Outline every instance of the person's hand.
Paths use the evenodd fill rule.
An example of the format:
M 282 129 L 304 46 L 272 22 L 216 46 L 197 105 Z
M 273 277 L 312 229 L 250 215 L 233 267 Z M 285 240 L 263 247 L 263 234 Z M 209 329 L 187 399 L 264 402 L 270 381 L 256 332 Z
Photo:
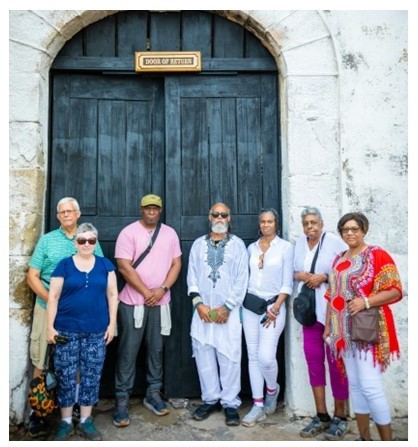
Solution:
M 221 306 L 213 309 L 217 311 L 217 318 L 216 323 L 220 324 L 224 324 L 227 323 L 229 316 L 230 312 L 225 306 Z
M 58 335 L 58 332 L 53 328 L 49 329 L 47 331 L 46 339 L 48 344 L 56 344 L 55 337 L 56 336 Z
M 274 305 L 274 304 L 269 307 L 268 308 L 266 312 L 266 318 L 263 324 L 264 327 L 267 328 L 271 325 L 273 325 L 274 328 L 276 324 L 277 315 L 278 316 L 280 312 L 280 309 L 276 311 Z
M 202 303 L 203 304 L 199 304 L 196 309 L 200 318 L 202 322 L 207 323 L 212 323 L 212 321 L 209 315 L 210 306 L 209 308 L 209 306 Z
M 322 283 L 326 281 L 326 275 L 324 274 L 317 274 L 307 273 L 307 279 L 304 283 L 310 288 L 318 288 Z
M 156 291 L 148 289 L 141 294 L 144 296 L 144 300 L 145 304 L 146 305 L 150 307 L 155 306 L 156 302 L 157 302 L 154 296 Z
M 153 289 L 151 290 L 152 294 L 152 296 L 148 299 L 148 303 L 146 300 L 146 304 L 151 307 L 157 305 L 161 299 L 162 299 L 166 292 L 165 291 L 165 290 L 160 287 L 159 288 Z
M 348 309 L 351 315 L 354 315 L 360 312 L 366 308 L 366 304 L 364 299 L 361 297 L 355 297 L 355 298 L 348 302 Z
M 104 338 L 106 341 L 106 345 L 107 345 L 112 341 L 115 336 L 116 330 L 116 325 L 111 323 L 108 326 L 105 333 Z
M 330 335 L 330 328 L 327 326 L 325 326 L 324 331 L 322 336 L 324 341 L 327 342 L 327 340 Z

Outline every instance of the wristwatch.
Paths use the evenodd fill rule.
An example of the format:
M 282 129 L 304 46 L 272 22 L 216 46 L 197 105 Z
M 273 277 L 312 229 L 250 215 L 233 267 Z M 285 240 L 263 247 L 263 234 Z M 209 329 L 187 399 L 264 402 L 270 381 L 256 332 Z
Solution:
M 161 288 L 167 293 L 169 290 L 169 288 L 164 284 L 159 287 Z

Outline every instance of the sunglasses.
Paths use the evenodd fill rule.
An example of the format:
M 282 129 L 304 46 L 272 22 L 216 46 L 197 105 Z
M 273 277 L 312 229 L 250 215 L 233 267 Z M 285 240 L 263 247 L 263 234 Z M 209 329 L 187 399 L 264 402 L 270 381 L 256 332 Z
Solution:
M 259 256 L 259 260 L 258 267 L 260 270 L 263 269 L 264 265 L 264 256 L 265 254 L 264 253 Z
M 83 238 L 79 238 L 76 240 L 79 245 L 85 245 L 88 241 L 89 245 L 95 245 L 97 241 L 97 239 L 93 237 L 94 238 L 87 238 L 89 239 Z
M 220 216 L 224 219 L 228 217 L 229 215 L 229 213 L 227 212 L 211 212 L 211 216 L 215 218 L 218 218 Z

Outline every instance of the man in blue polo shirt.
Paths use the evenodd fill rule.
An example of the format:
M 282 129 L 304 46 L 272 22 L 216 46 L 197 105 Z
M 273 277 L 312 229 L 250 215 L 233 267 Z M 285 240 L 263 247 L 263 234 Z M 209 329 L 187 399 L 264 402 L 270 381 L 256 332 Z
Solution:
M 43 235 L 38 242 L 31 258 L 27 275 L 27 281 L 29 286 L 36 295 L 36 301 L 34 309 L 30 346 L 30 357 L 34 368 L 33 377 L 39 377 L 43 370 L 44 363 L 47 346 L 46 337 L 46 308 L 51 274 L 61 259 L 71 256 L 76 253 L 75 244 L 75 238 L 78 220 L 81 215 L 80 208 L 77 200 L 71 197 L 64 197 L 57 203 L 57 218 L 60 223 L 60 227 Z M 36 416 L 32 411 L 29 418 L 29 433 L 33 438 L 46 434 L 46 427 L 45 420 Z M 101 247 L 97 243 L 94 253 L 100 256 L 104 256 Z

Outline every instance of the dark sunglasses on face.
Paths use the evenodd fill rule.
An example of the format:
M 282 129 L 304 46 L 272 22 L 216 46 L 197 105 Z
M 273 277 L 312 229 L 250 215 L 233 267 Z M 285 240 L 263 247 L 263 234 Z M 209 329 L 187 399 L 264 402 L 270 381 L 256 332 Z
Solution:
M 85 245 L 88 241 L 89 245 L 95 245 L 97 241 L 97 239 L 95 238 L 87 238 L 89 239 L 83 238 L 79 238 L 76 240 L 79 245 Z
M 227 212 L 211 212 L 211 216 L 215 218 L 218 218 L 220 216 L 224 219 L 228 217 L 229 215 L 229 213 Z

